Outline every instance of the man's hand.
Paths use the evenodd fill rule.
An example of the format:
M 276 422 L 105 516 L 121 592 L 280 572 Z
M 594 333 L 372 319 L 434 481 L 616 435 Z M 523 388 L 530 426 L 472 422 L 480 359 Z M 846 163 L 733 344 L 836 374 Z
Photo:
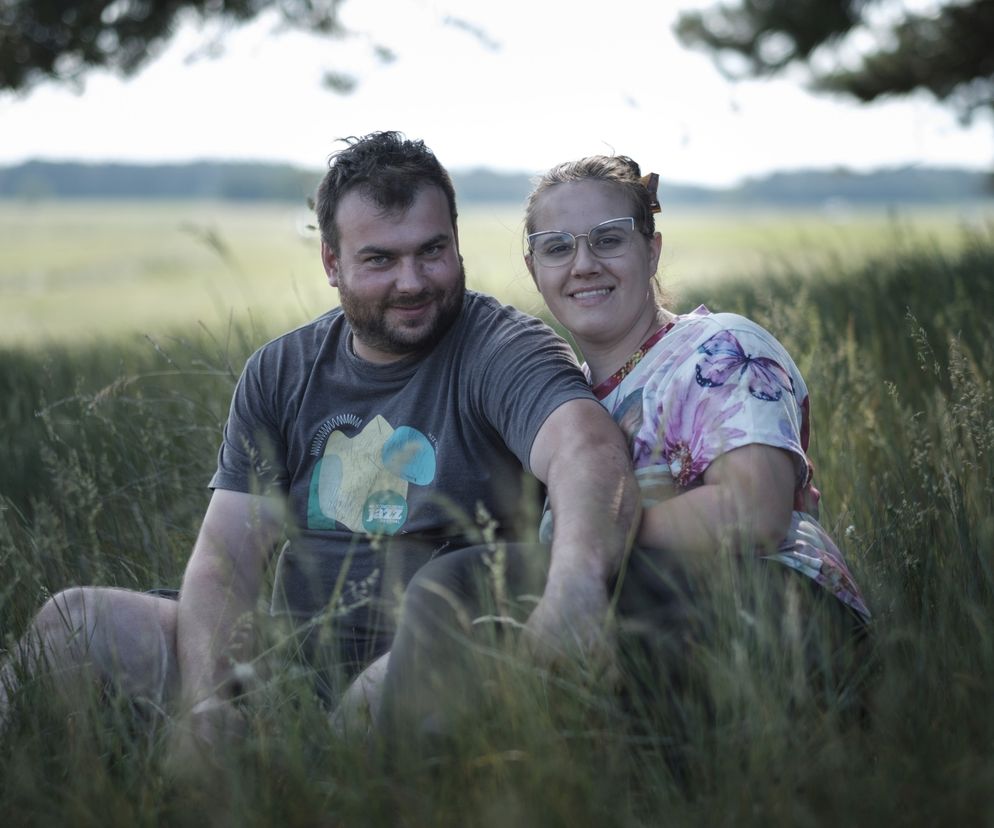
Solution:
M 524 642 L 532 657 L 538 664 L 552 669 L 578 664 L 595 676 L 613 672 L 615 656 L 613 626 L 606 584 L 598 578 L 592 578 L 587 574 L 551 581 L 542 598 L 526 622 Z
M 221 757 L 225 751 L 238 746 L 247 731 L 247 719 L 234 703 L 215 695 L 201 701 L 171 721 L 167 745 L 166 770 L 174 778 L 190 782 L 202 782 L 210 779 L 222 769 Z

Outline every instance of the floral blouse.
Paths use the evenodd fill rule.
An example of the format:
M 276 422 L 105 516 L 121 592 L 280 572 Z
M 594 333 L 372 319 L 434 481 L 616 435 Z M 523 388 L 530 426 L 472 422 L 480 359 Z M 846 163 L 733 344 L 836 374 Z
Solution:
M 817 521 L 819 494 L 812 484 L 812 467 L 806 455 L 809 433 L 808 392 L 800 372 L 781 344 L 761 326 L 734 313 L 713 314 L 704 306 L 678 317 L 651 337 L 620 370 L 592 390 L 628 436 L 645 506 L 650 506 L 675 488 L 681 491 L 702 484 L 704 471 L 718 456 L 735 448 L 756 443 L 785 449 L 794 456 L 796 473 L 795 500 L 790 531 L 776 552 L 766 556 L 809 576 L 866 619 L 871 615 L 840 551 Z

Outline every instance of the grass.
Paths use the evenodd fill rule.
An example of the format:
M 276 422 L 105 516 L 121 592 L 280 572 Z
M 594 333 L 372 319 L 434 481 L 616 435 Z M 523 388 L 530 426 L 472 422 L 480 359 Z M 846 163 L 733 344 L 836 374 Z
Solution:
M 260 689 L 251 709 L 249 735 L 219 762 L 216 778 L 191 780 L 166 773 L 166 727 L 136 728 L 128 709 L 89 701 L 69 715 L 34 685 L 20 695 L 18 723 L 0 740 L 0 808 L 7 824 L 140 825 L 765 825 L 990 824 L 994 818 L 994 626 L 994 394 L 990 367 L 994 362 L 994 234 L 962 230 L 956 239 L 898 234 L 854 260 L 804 254 L 765 265 L 762 280 L 747 272 L 693 285 L 679 279 L 675 309 L 687 310 L 704 300 L 712 309 L 741 311 L 775 331 L 795 357 L 812 392 L 813 458 L 824 504 L 823 521 L 843 548 L 875 614 L 874 664 L 867 721 L 856 727 L 810 687 L 799 686 L 782 626 L 750 625 L 734 612 L 725 613 L 716 641 L 695 653 L 700 694 L 683 700 L 687 736 L 684 774 L 674 775 L 669 757 L 671 726 L 655 716 L 634 722 L 620 715 L 611 695 L 580 673 L 550 678 L 511 659 L 495 684 L 495 704 L 461 733 L 450 754 L 435 762 L 383 756 L 335 736 L 305 680 L 288 670 Z M 81 581 L 138 588 L 178 582 L 208 496 L 205 490 L 233 384 L 246 354 L 284 322 L 277 318 L 172 328 L 149 339 L 121 333 L 114 341 L 12 347 L 0 352 L 1 405 L 0 630 L 9 647 L 45 594 Z M 734 608 L 732 586 L 718 582 L 719 605 Z

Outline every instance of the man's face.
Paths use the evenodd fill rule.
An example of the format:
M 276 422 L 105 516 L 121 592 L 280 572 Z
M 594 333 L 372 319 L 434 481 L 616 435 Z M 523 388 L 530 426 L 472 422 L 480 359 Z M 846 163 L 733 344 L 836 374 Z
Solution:
M 460 314 L 465 287 L 465 275 L 459 255 L 456 231 L 451 222 L 447 200 L 441 189 L 428 185 L 419 189 L 409 210 L 385 212 L 355 189 L 346 194 L 336 209 L 335 220 L 339 235 L 338 255 L 322 242 L 322 258 L 330 285 L 338 288 L 343 311 L 353 329 L 356 355 L 371 362 L 387 363 L 434 346 Z

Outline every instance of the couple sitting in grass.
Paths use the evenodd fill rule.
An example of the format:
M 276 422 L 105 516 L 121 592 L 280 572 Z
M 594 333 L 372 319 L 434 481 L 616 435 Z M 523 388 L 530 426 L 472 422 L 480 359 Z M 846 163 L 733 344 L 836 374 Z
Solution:
M 662 307 L 655 278 L 661 243 L 653 221 L 656 182 L 625 157 L 594 157 L 556 167 L 543 177 L 527 203 L 525 262 L 552 315 L 569 331 L 586 361 L 581 372 L 567 345 L 542 323 L 465 287 L 451 180 L 429 149 L 394 132 L 353 139 L 334 158 L 317 194 L 322 264 L 342 306 L 269 343 L 249 358 L 232 400 L 208 508 L 177 599 L 103 587 L 70 588 L 47 601 L 2 668 L 0 716 L 9 719 L 18 683 L 41 665 L 58 672 L 57 686 L 71 697 L 80 682 L 98 682 L 175 715 L 176 750 L 198 755 L 242 728 L 239 701 L 251 645 L 240 632 L 256 608 L 268 561 L 280 547 L 269 614 L 287 619 L 314 674 L 316 690 L 334 707 L 351 681 L 346 699 L 373 698 L 375 730 L 393 744 L 419 745 L 485 708 L 488 682 L 474 674 L 483 637 L 524 642 L 533 664 L 611 664 L 622 697 L 645 711 L 673 705 L 689 682 L 696 644 L 706 645 L 719 608 L 708 597 L 713 580 L 729 575 L 743 585 L 740 609 L 789 632 L 812 684 L 837 701 L 853 689 L 868 612 L 844 559 L 819 524 L 808 449 L 808 393 L 797 368 L 776 340 L 749 319 L 700 309 L 678 316 Z M 521 519 L 531 495 L 524 471 L 541 481 L 549 494 L 539 543 Z M 497 527 L 485 537 L 472 528 L 482 513 Z M 339 721 L 354 722 L 347 703 Z

